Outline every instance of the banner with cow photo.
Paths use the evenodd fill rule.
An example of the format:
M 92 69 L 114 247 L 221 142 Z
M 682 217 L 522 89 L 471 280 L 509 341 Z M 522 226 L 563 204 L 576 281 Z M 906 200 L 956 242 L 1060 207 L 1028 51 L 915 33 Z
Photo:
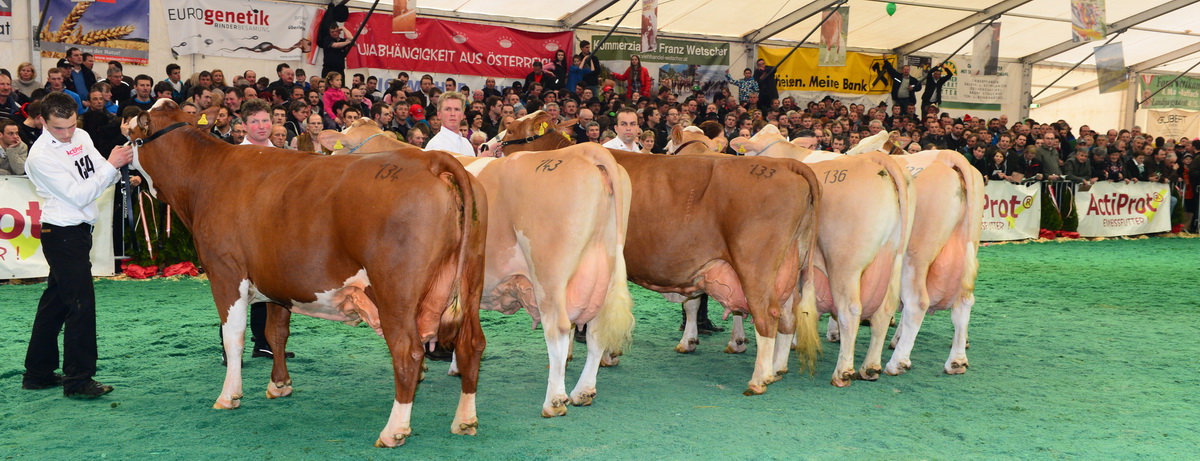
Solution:
M 849 24 L 849 7 L 842 7 L 831 10 L 823 10 L 822 15 L 823 21 L 820 28 L 819 67 L 838 67 L 846 65 L 846 47 Z
M 452 75 L 490 76 L 500 78 L 523 79 L 531 72 L 533 61 L 549 63 L 559 49 L 571 55 L 573 32 L 531 32 L 512 28 L 416 17 L 417 33 L 393 34 L 390 15 L 373 14 L 347 57 L 346 67 L 351 69 L 364 68 L 400 70 L 419 74 L 411 80 L 416 82 L 420 73 L 440 73 Z M 366 13 L 351 13 L 344 26 L 354 32 L 364 20 Z
M 657 51 L 642 52 L 641 38 L 637 36 L 612 35 L 594 52 L 604 68 L 611 72 L 625 73 L 631 65 L 631 57 L 636 54 L 651 76 L 653 92 L 665 84 L 669 85 L 675 93 L 681 95 L 681 100 L 697 91 L 704 92 L 708 100 L 725 85 L 725 74 L 730 62 L 730 48 L 728 43 L 714 43 L 697 41 L 659 38 Z M 600 42 L 604 35 L 593 35 L 590 40 L 594 45 Z M 624 94 L 626 86 L 618 83 L 616 90 L 618 94 Z M 609 78 L 606 72 L 603 77 Z
M 262 59 L 276 61 L 299 59 L 314 46 L 307 35 L 316 18 L 317 8 L 309 5 L 251 0 L 184 0 L 163 5 L 172 55 L 200 54 L 204 55 Z
M 1171 226 L 1171 217 L 1169 188 L 1168 184 L 1144 182 L 1132 183 L 1097 182 L 1087 191 L 1079 191 L 1075 197 L 1075 205 L 1079 215 L 1078 231 L 1082 237 L 1106 237 L 1123 236 L 1165 232 L 1169 231 Z
M 999 241 L 1033 239 L 1038 237 L 1041 214 L 1040 184 L 1036 183 L 1024 185 L 1003 181 L 990 181 L 986 186 L 983 212 L 981 241 Z
M 41 248 L 40 232 L 42 211 L 44 207 L 44 200 L 37 195 L 35 187 L 26 176 L 0 176 L 0 279 L 16 279 L 46 277 L 49 272 L 49 267 Z M 110 186 L 97 201 L 100 216 L 93 231 L 91 258 L 93 276 L 114 276 L 114 258 L 112 229 L 113 200 L 115 188 Z
M 149 58 L 149 6 L 150 0 L 114 0 L 98 1 L 48 0 L 39 36 L 41 56 L 45 58 L 65 58 L 67 50 L 75 46 L 85 53 L 92 53 L 98 63 L 112 60 L 139 65 L 147 65 Z M 42 0 L 30 3 L 42 4 Z

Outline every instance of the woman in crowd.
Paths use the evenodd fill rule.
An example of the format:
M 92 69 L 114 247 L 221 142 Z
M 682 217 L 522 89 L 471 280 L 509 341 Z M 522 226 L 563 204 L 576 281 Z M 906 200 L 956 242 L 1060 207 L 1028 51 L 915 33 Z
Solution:
M 216 90 L 226 91 L 231 87 L 226 83 L 224 74 L 221 69 L 215 69 L 211 72 L 211 76 L 212 88 Z
M 37 80 L 37 76 L 33 65 L 29 62 L 22 62 L 17 69 L 17 75 L 12 84 L 14 89 L 18 90 L 26 96 L 31 96 L 34 90 L 43 88 L 42 83 Z
M 641 97 L 650 98 L 652 82 L 648 70 L 641 65 L 639 55 L 631 55 L 630 62 L 630 67 L 623 73 L 613 73 L 613 78 L 627 83 L 627 94 L 639 93 Z
M 1106 159 L 1100 164 L 1098 169 L 1094 175 L 1101 180 L 1117 182 L 1118 181 L 1125 181 L 1124 171 L 1125 172 L 1124 164 L 1121 160 L 1121 154 L 1119 150 L 1114 150 L 1109 152 Z
M 558 85 L 566 85 L 569 70 L 571 65 L 571 60 L 568 58 L 565 50 L 557 49 L 549 66 L 551 72 L 556 78 Z M 558 88 L 547 88 L 547 90 L 553 90 Z
M 992 160 L 988 165 L 986 177 L 992 180 L 1009 180 L 1011 172 L 1009 168 L 1008 162 L 1006 162 L 1004 153 L 994 146 L 988 146 L 985 151 L 985 156 Z

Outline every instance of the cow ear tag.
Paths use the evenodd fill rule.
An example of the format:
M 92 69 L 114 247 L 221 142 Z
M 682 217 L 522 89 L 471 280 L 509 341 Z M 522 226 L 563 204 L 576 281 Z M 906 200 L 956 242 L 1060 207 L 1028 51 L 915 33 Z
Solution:
M 201 114 L 201 116 L 197 123 L 199 125 L 207 125 L 208 121 L 206 117 L 206 114 Z
M 344 149 L 344 147 L 340 140 L 339 140 L 337 141 L 336 141 L 334 146 L 333 147 L 334 150 L 337 150 Z
M 548 124 L 549 123 L 543 122 L 539 127 L 537 133 L 540 136 L 545 134 Z
M 571 139 L 569 135 L 565 132 L 560 132 L 560 133 L 566 140 L 571 141 Z

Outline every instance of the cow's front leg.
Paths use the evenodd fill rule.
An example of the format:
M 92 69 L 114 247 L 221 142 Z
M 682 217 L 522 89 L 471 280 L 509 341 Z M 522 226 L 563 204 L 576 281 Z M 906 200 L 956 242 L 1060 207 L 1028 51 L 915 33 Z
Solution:
M 736 354 L 744 353 L 746 349 L 747 338 L 746 337 L 744 325 L 745 314 L 740 312 L 733 312 L 733 318 L 730 339 L 724 351 L 725 353 Z
M 225 322 L 221 325 L 222 342 L 226 357 L 227 369 L 222 391 L 220 395 L 213 406 L 214 409 L 229 410 L 238 408 L 243 395 L 241 370 L 248 310 L 247 290 L 243 288 L 241 297 L 235 301 L 227 311 Z M 248 282 L 243 281 L 242 285 L 248 288 Z
M 290 322 L 291 312 L 276 303 L 267 303 L 267 316 L 265 332 L 266 338 L 273 351 L 285 351 L 290 332 Z M 273 354 L 273 366 L 271 376 L 271 381 L 267 386 L 266 395 L 268 399 L 290 396 L 292 392 L 292 381 L 289 375 L 286 362 L 286 353 L 281 352 Z
M 699 342 L 698 337 L 697 314 L 700 303 L 700 297 L 686 298 L 682 304 L 685 317 L 685 322 L 683 334 L 679 343 L 674 349 L 679 353 L 689 353 L 693 352 Z

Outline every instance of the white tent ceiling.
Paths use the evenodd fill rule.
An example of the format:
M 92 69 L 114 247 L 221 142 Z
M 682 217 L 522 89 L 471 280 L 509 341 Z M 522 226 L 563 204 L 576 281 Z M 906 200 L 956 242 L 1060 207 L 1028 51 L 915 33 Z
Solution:
M 851 49 L 880 52 L 897 51 L 945 56 L 966 43 L 974 33 L 973 24 L 985 23 L 990 16 L 1001 13 L 1001 58 L 1069 67 L 1087 57 L 1100 42 L 1071 46 L 1070 0 L 899 0 L 893 16 L 886 15 L 887 0 L 849 0 L 850 14 L 848 45 Z M 658 9 L 660 36 L 701 36 L 718 40 L 764 42 L 776 45 L 795 44 L 818 24 L 819 15 L 800 18 L 830 4 L 835 0 L 660 0 Z M 1137 71 L 1180 73 L 1200 61 L 1200 0 L 1107 0 L 1107 23 L 1126 30 L 1114 40 L 1123 44 L 1126 65 Z M 567 28 L 573 25 L 608 28 L 616 24 L 621 32 L 632 33 L 640 27 L 639 6 L 617 25 L 618 20 L 637 0 L 443 0 L 439 1 L 416 0 L 420 15 Z M 1066 70 L 1036 72 L 1032 88 L 1035 94 Z M 373 2 L 366 0 L 352 0 L 351 7 L 366 8 Z M 380 9 L 390 11 L 391 0 L 381 0 Z M 1053 86 L 1068 88 L 1067 79 Z M 815 46 L 816 36 L 808 39 Z M 1083 65 L 1094 65 L 1090 58 Z M 306 0 L 321 4 L 324 0 Z

